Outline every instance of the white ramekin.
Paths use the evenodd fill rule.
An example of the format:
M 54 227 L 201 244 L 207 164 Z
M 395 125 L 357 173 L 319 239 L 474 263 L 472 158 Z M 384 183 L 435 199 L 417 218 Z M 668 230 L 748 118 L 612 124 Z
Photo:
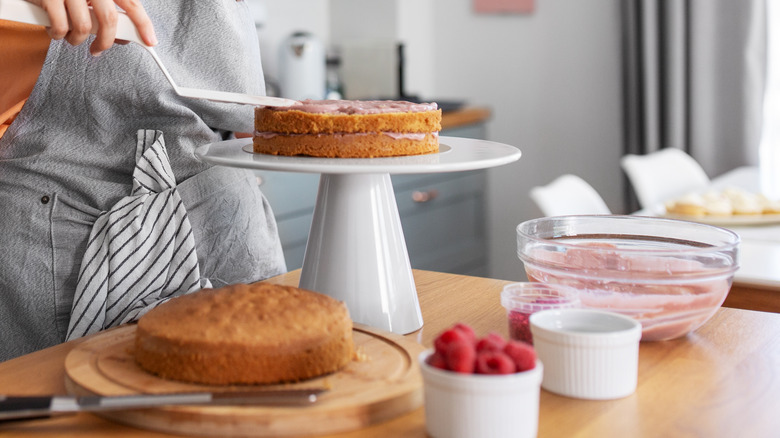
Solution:
M 601 400 L 621 398 L 630 395 L 635 391 L 637 382 L 639 341 L 642 333 L 641 324 L 632 318 L 612 312 L 592 309 L 558 309 L 543 311 L 533 314 L 530 319 L 535 348 L 539 359 L 546 365 L 541 388 L 554 393 L 575 398 Z
M 519 373 L 503 375 L 491 375 L 465 374 L 438 369 L 427 364 L 426 359 L 434 350 L 427 350 L 419 355 L 419 362 L 424 382 L 426 428 L 430 436 L 435 438 L 512 437 L 517 438 L 536 437 L 538 428 L 540 387 L 543 371 L 542 363 L 538 360 L 534 369 Z

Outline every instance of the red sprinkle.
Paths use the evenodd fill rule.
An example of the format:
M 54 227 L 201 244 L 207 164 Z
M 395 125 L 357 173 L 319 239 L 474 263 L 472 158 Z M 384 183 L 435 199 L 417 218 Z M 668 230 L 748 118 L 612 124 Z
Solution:
M 509 326 L 509 335 L 511 339 L 524 342 L 533 345 L 532 334 L 530 328 L 530 314 L 524 313 L 517 311 L 510 311 L 508 316 Z

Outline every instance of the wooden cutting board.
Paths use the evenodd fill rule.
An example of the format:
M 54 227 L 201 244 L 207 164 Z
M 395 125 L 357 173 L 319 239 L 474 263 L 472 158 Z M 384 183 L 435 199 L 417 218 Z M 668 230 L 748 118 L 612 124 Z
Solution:
M 214 436 L 287 436 L 337 433 L 361 428 L 399 416 L 421 406 L 423 402 L 422 383 L 417 357 L 424 347 L 401 336 L 357 324 L 352 332 L 358 356 L 346 368 L 334 374 L 293 384 L 262 386 L 243 386 L 221 387 L 192 384 L 162 379 L 144 371 L 135 364 L 133 357 L 135 324 L 104 332 L 82 343 L 69 353 L 65 361 L 66 387 L 70 393 L 77 395 L 123 395 L 143 393 L 168 393 L 172 392 L 274 389 L 302 387 L 328 388 L 313 405 L 302 407 L 245 406 L 180 406 L 101 413 L 106 418 L 137 427 L 171 433 Z

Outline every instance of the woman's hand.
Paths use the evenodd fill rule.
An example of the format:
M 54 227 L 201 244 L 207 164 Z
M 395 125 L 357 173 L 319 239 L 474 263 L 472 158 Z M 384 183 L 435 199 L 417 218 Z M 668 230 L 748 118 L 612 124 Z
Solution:
M 137 28 L 142 40 L 148 45 L 152 46 L 158 44 L 152 23 L 139 0 L 27 0 L 33 3 L 39 5 L 47 12 L 51 25 L 48 30 L 50 36 L 55 40 L 64 39 L 74 46 L 85 42 L 92 29 L 92 23 L 89 11 L 90 5 L 97 19 L 97 28 L 96 37 L 90 47 L 90 52 L 96 57 L 113 45 L 116 35 L 117 17 L 118 13 L 117 6 L 121 7 Z

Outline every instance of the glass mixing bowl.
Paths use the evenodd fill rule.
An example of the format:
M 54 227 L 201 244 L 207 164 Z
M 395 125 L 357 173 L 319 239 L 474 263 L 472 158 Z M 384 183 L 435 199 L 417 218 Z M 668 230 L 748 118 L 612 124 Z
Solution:
M 642 324 L 642 341 L 673 340 L 694 331 L 706 322 L 723 303 L 730 289 L 737 266 L 738 235 L 731 231 L 710 225 L 664 218 L 633 216 L 582 216 L 540 217 L 517 226 L 517 253 L 525 268 L 529 281 L 568 286 L 578 290 L 581 306 L 609 310 L 633 317 Z

